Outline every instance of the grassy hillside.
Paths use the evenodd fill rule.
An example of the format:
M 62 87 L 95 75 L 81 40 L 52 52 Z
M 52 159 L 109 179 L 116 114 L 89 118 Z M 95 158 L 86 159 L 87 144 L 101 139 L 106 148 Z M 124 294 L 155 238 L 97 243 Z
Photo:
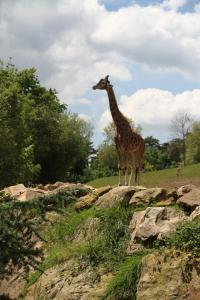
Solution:
M 183 167 L 181 171 L 181 174 L 178 178 L 176 175 L 176 170 L 175 168 L 162 170 L 160 171 L 156 171 L 144 173 L 141 176 L 140 185 L 147 186 L 147 187 L 160 186 L 164 187 L 167 186 L 171 187 L 172 186 L 177 187 L 188 183 L 192 183 L 198 185 L 200 185 L 200 164 L 194 164 L 196 165 L 192 165 L 184 167 Z M 117 185 L 118 183 L 118 179 L 117 175 L 112 177 L 106 177 L 98 179 L 88 182 L 88 184 L 97 188 L 100 187 L 108 185 Z

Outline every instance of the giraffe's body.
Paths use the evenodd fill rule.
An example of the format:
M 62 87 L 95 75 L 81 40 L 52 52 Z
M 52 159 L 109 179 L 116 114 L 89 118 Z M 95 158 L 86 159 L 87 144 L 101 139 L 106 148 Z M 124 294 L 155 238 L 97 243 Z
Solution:
M 127 176 L 128 162 L 132 163 L 131 164 L 131 173 L 129 181 L 129 186 L 130 184 L 136 167 L 138 170 L 138 178 L 136 178 L 137 183 L 139 183 L 139 174 L 141 170 L 142 165 L 142 161 L 144 153 L 144 141 L 140 135 L 133 131 L 127 119 L 120 111 L 118 107 L 113 88 L 108 79 L 107 75 L 105 79 L 101 79 L 97 85 L 92 88 L 95 89 L 99 89 L 106 90 L 108 95 L 110 109 L 112 117 L 116 127 L 116 133 L 115 140 L 116 148 L 118 156 L 119 178 L 119 184 L 121 184 L 121 175 L 120 170 L 124 170 L 125 174 L 125 184 L 127 184 L 126 180 Z M 135 174 L 137 175 L 137 171 Z

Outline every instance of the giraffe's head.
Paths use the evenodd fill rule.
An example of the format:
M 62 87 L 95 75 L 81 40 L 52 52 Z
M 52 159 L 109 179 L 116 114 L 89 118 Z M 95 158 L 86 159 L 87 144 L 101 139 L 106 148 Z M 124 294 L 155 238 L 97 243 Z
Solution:
M 111 87 L 110 81 L 108 79 L 109 75 L 107 75 L 104 79 L 100 79 L 100 80 L 97 84 L 92 87 L 94 90 L 98 89 L 102 90 L 106 90 L 110 85 Z

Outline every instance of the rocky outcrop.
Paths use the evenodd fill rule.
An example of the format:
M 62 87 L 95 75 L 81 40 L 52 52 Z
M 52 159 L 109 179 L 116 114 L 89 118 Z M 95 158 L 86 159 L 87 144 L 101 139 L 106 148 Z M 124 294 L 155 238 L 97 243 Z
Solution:
M 181 221 L 186 220 L 186 216 L 182 211 L 178 211 L 172 208 L 160 207 L 148 207 L 146 210 L 142 211 L 135 212 L 131 221 L 129 227 L 131 234 L 131 240 L 130 244 L 138 241 L 145 242 L 157 239 L 161 240 L 166 237 L 170 234 L 175 231 L 177 226 Z
M 179 198 L 180 197 L 189 192 L 193 189 L 195 188 L 195 186 L 190 184 L 186 185 L 185 185 L 179 188 L 178 188 L 177 192 Z
M 22 201 L 26 201 L 31 200 L 35 198 L 44 197 L 48 193 L 44 191 L 39 189 L 27 188 L 24 192 L 17 197 L 14 197 L 18 200 Z
M 142 262 L 141 271 L 141 275 L 138 283 L 137 290 L 137 300 L 200 300 L 200 261 L 191 259 L 190 255 L 183 253 L 179 253 L 168 251 L 163 254 L 150 254 L 143 258 Z
M 105 186 L 107 187 L 102 187 L 98 189 L 96 189 L 88 194 L 84 196 L 79 198 L 75 205 L 75 209 L 79 210 L 82 209 L 91 207 L 92 205 L 93 204 L 98 200 L 100 196 L 104 195 L 104 194 L 109 192 L 112 188 L 111 186 Z
M 195 220 L 200 219 L 200 206 L 197 206 L 193 212 L 191 214 L 189 218 L 191 220 Z
M 66 183 L 58 182 L 54 184 L 50 184 L 43 186 L 44 185 L 39 185 L 35 188 L 28 188 L 23 185 L 24 184 L 19 184 L 12 186 L 8 187 L 1 191 L 1 199 L 3 200 L 4 195 L 7 194 L 11 196 L 13 198 L 20 201 L 26 201 L 41 197 L 48 195 L 51 195 L 63 190 L 71 191 L 76 197 L 80 197 L 84 196 L 88 194 L 95 194 L 95 190 L 93 187 L 86 185 L 82 184 Z
M 97 206 L 101 208 L 113 207 L 115 205 L 123 202 L 124 204 L 128 204 L 130 200 L 134 193 L 141 190 L 141 189 L 145 189 L 143 187 L 131 186 L 120 186 L 114 188 L 110 191 L 102 196 L 96 201 L 95 206 Z
M 167 200 L 171 202 L 169 203 L 175 203 L 177 198 L 177 195 L 175 190 L 172 190 L 168 191 L 167 189 L 161 188 L 149 188 L 135 193 L 130 200 L 129 204 L 131 204 L 135 206 L 147 206 L 151 204 L 152 202 L 157 201 L 157 202 L 160 201 L 164 202 Z
M 89 217 L 91 218 L 88 218 L 83 226 L 76 232 L 75 236 L 73 236 L 73 240 L 75 240 L 77 244 L 77 242 L 87 242 L 91 240 L 96 234 L 96 236 L 98 235 L 98 231 L 100 223 L 100 219 L 99 218 L 95 218 Z
M 193 188 L 192 190 L 187 193 L 182 196 L 182 197 L 178 199 L 177 203 L 181 205 L 190 211 L 194 210 L 197 206 L 200 206 L 200 189 L 196 188 Z
M 17 199 L 18 197 L 26 191 L 26 187 L 22 184 L 16 184 L 18 185 L 11 186 L 4 189 L 5 193 L 7 193 L 12 197 Z
M 92 267 L 88 265 L 79 263 L 73 260 L 69 260 L 69 261 L 48 270 L 41 276 L 37 283 L 30 287 L 26 296 L 24 299 L 29 300 L 34 300 L 37 294 L 42 298 L 46 299 L 67 300 L 89 300 L 96 299 L 105 292 L 106 287 L 112 276 L 111 274 L 106 274 L 104 269 Z

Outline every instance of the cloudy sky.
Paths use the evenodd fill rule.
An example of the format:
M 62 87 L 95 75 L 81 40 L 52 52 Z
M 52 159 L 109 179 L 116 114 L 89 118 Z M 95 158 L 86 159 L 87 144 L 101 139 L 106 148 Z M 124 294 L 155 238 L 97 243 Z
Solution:
M 0 58 L 7 61 L 11 56 L 14 64 L 21 68 L 33 66 L 37 68 L 40 81 L 44 86 L 57 88 L 61 102 L 68 103 L 70 111 L 78 113 L 81 117 L 91 121 L 95 127 L 94 142 L 96 146 L 102 141 L 102 128 L 106 126 L 111 119 L 108 107 L 108 100 L 105 91 L 93 91 L 90 86 L 109 73 L 111 83 L 113 84 L 120 108 L 124 114 L 142 126 L 144 136 L 152 135 L 164 142 L 172 137 L 169 128 L 171 119 L 180 111 L 188 111 L 196 121 L 200 119 L 200 0 L 94 0 L 0 0 Z

